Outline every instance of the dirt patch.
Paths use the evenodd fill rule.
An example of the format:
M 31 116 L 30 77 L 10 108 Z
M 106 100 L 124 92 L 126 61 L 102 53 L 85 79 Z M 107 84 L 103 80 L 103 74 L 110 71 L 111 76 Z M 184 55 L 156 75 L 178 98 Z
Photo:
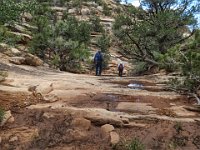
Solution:
M 177 128 L 176 130 L 176 127 L 178 123 L 174 123 L 167 121 L 159 121 L 155 122 L 151 122 L 147 128 L 142 130 L 139 128 L 135 128 L 131 130 L 129 129 L 125 129 L 123 128 L 117 129 L 118 134 L 119 133 L 122 140 L 120 144 L 119 145 L 120 148 L 122 148 L 122 145 L 125 144 L 129 143 L 135 138 L 139 139 L 141 143 L 145 145 L 145 149 L 153 149 L 157 150 L 164 149 L 180 149 L 187 150 L 189 149 L 194 150 L 198 149 L 198 144 L 200 143 L 196 141 L 199 136 L 200 127 L 196 124 L 186 123 L 182 123 L 178 125 L 182 129 L 179 132 Z M 117 149 L 117 150 L 121 150 L 122 149 Z M 125 140 L 122 139 L 127 139 Z
M 41 100 L 37 97 L 33 96 L 35 95 L 29 94 L 29 95 L 25 93 L 21 92 L 16 92 L 18 93 L 12 92 L 10 92 L 0 91 L 0 107 L 6 110 L 16 111 L 14 110 L 19 109 L 20 109 L 30 105 L 33 104 L 39 103 Z
M 68 147 L 72 146 L 78 149 L 82 150 L 107 149 L 107 150 L 111 149 L 107 139 L 102 139 L 101 132 L 99 127 L 91 126 L 90 130 L 84 131 L 80 130 L 76 130 L 71 124 L 73 118 L 70 114 L 62 112 L 58 110 L 53 111 L 49 109 L 37 110 L 27 110 L 23 109 L 23 114 L 14 114 L 15 119 L 15 123 L 4 127 L 3 131 L 0 131 L 0 137 L 2 137 L 2 142 L 0 145 L 2 150 L 13 149 L 19 149 L 23 150 L 32 149 L 58 149 L 55 147 Z M 22 141 L 20 137 L 15 141 L 11 143 L 10 138 L 13 137 L 18 136 L 17 132 L 12 131 L 23 126 L 25 131 L 20 134 L 24 135 L 30 128 L 34 128 L 38 130 L 38 134 L 26 140 L 26 142 Z M 48 118 L 47 114 L 51 114 Z M 12 133 L 16 133 L 13 136 Z

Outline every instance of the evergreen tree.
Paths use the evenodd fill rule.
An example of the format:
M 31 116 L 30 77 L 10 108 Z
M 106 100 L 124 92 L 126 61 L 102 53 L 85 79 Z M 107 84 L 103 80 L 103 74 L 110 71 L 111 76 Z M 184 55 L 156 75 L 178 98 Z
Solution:
M 118 37 L 118 42 L 122 49 L 124 54 L 140 62 L 147 62 L 148 65 L 160 65 L 159 59 L 160 55 L 167 53 L 168 49 L 182 42 L 193 34 L 193 31 L 187 33 L 191 34 L 186 37 L 182 35 L 185 28 L 189 26 L 194 29 L 196 25 L 194 14 L 198 12 L 199 0 L 195 3 L 191 0 L 186 0 L 182 1 L 176 0 L 142 0 L 140 9 L 133 6 L 129 6 L 125 12 L 117 17 L 114 26 L 115 35 Z

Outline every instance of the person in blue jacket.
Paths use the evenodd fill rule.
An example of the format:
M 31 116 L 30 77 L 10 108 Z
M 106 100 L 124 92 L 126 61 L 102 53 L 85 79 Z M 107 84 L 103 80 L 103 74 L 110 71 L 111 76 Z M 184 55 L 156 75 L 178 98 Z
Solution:
M 102 67 L 103 57 L 101 51 L 99 51 L 101 50 L 97 51 L 94 57 L 94 61 L 96 68 L 96 76 L 100 76 L 102 71 Z

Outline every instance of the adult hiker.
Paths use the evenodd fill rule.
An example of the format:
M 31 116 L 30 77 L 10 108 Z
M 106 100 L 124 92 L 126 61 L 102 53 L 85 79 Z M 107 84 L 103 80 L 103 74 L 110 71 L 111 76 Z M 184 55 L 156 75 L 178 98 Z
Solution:
M 98 51 L 97 52 L 94 57 L 94 61 L 96 68 L 96 76 L 100 76 L 102 71 L 102 67 L 103 57 L 101 51 L 100 50 Z
M 118 65 L 118 71 L 119 71 L 118 75 L 121 77 L 122 77 L 124 68 L 124 65 L 121 61 Z

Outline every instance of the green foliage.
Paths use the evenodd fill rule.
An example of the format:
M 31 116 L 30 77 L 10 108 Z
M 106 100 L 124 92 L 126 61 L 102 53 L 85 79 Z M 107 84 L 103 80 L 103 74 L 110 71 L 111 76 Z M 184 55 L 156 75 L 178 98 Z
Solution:
M 144 146 L 139 139 L 136 138 L 134 139 L 126 146 L 127 150 L 143 150 L 146 148 Z
M 179 48 L 178 49 L 174 55 L 170 55 L 170 57 L 169 58 L 174 60 L 175 63 L 173 64 L 177 64 L 178 68 L 178 71 L 180 71 L 181 75 L 179 78 L 172 78 L 169 82 L 170 85 L 172 89 L 177 91 L 181 93 L 188 94 L 196 98 L 198 102 L 198 104 L 200 104 L 198 91 L 200 90 L 200 44 L 199 45 L 200 39 L 200 30 L 197 30 L 195 33 L 194 37 L 193 37 L 186 42 L 183 46 L 179 46 L 175 48 Z
M 10 32 L 9 32 L 8 28 L 4 27 L 6 26 L 0 25 L 0 42 L 7 43 L 5 44 L 13 45 L 17 43 L 20 39 L 20 37 L 15 35 Z
M 33 24 L 38 28 L 33 31 L 34 35 L 31 43 L 30 44 L 30 50 L 32 53 L 37 55 L 44 59 L 50 59 L 50 64 L 59 69 L 65 71 L 71 71 L 76 72 L 81 69 L 81 62 L 87 58 L 89 54 L 88 50 L 88 46 L 90 39 L 91 25 L 86 21 L 79 21 L 74 17 L 65 14 L 62 20 L 58 20 L 55 16 L 55 12 L 49 11 L 47 4 L 41 4 L 34 13 L 35 15 L 33 20 Z M 46 55 L 48 51 L 49 55 Z
M 170 48 L 171 48 L 185 40 L 185 38 L 183 35 L 183 30 L 187 26 L 191 26 L 195 27 L 196 21 L 194 17 L 194 13 L 200 11 L 196 8 L 199 6 L 191 1 L 181 1 L 177 0 L 171 1 L 156 1 L 142 0 L 141 2 L 142 6 L 140 8 L 136 8 L 133 6 L 126 7 L 123 14 L 117 16 L 115 23 L 113 27 L 115 35 L 118 37 L 118 41 L 119 45 L 126 55 L 130 56 L 138 61 L 142 62 L 146 62 L 151 65 L 160 65 L 160 60 L 164 61 L 159 57 L 166 57 L 165 59 L 171 63 L 173 60 L 166 56 L 161 56 L 166 54 Z M 166 67 L 170 70 L 174 70 L 173 66 Z
M 131 73 L 133 75 L 140 75 L 146 71 L 147 71 L 149 67 L 148 64 L 149 63 L 143 62 L 135 62 L 135 66 Z
M 2 122 L 5 114 L 5 110 L 4 109 L 0 107 L 0 124 Z
M 97 44 L 98 46 L 101 50 L 104 55 L 103 54 L 104 61 L 103 66 L 104 64 L 103 68 L 107 68 L 108 67 L 108 63 L 110 59 L 109 49 L 110 45 L 110 37 L 106 34 L 105 33 L 100 37 L 99 38 L 97 41 Z
M 103 14 L 106 16 L 111 16 L 111 14 L 112 14 L 110 9 L 106 3 L 103 3 Z
M 95 17 L 91 17 L 90 20 L 91 26 L 91 30 L 95 32 L 104 32 L 103 26 L 102 26 L 100 22 L 100 18 L 97 16 L 93 16 Z
M 16 22 L 14 21 L 19 21 L 21 17 L 21 14 L 24 12 L 32 12 L 30 11 L 34 10 L 35 5 L 35 1 L 24 1 L 8 0 L 1 0 L 0 3 L 0 24 L 11 23 Z
M 176 122 L 176 124 L 174 126 L 175 129 L 178 134 L 180 133 L 181 130 L 182 132 L 183 128 L 181 122 Z

